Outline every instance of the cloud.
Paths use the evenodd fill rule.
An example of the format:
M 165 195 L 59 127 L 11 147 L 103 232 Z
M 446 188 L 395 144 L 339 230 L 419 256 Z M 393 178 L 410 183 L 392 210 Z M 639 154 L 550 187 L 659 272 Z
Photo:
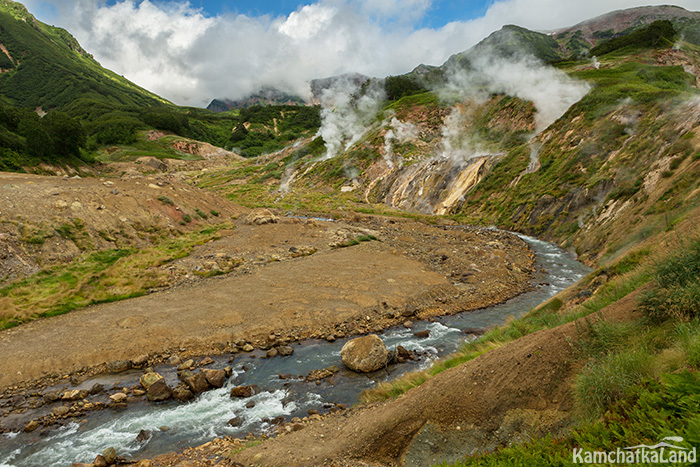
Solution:
M 108 3 L 104 0 L 24 0 L 30 11 L 50 15 L 39 19 L 68 29 L 95 58 L 107 67 L 148 89 L 179 104 L 204 106 L 213 98 L 237 98 L 257 90 L 262 85 L 271 85 L 304 95 L 308 93 L 307 81 L 353 71 L 377 77 L 408 72 L 420 63 L 440 65 L 452 54 L 465 50 L 505 24 L 516 24 L 533 29 L 544 30 L 565 27 L 612 10 L 655 3 L 647 0 L 501 0 L 492 3 L 484 16 L 473 20 L 449 23 L 438 29 L 416 27 L 420 19 L 430 13 L 433 0 L 319 0 L 303 5 L 287 16 L 274 17 L 269 15 L 253 17 L 232 13 L 209 16 L 188 2 L 118 0 Z M 696 0 L 676 0 L 677 5 L 697 9 Z
M 431 0 L 361 0 L 361 10 L 368 15 L 383 19 L 393 19 L 403 21 L 417 20 L 423 17 L 427 12 L 434 2 Z
M 447 70 L 452 72 L 449 81 L 448 91 L 464 97 L 473 97 L 486 91 L 493 93 L 503 93 L 521 98 L 534 104 L 537 111 L 535 117 L 536 131 L 542 131 L 564 114 L 569 107 L 589 93 L 590 87 L 587 83 L 571 79 L 567 74 L 550 66 L 545 66 L 536 58 L 528 56 L 506 59 L 486 50 L 472 59 L 472 72 L 468 73 L 461 69 Z

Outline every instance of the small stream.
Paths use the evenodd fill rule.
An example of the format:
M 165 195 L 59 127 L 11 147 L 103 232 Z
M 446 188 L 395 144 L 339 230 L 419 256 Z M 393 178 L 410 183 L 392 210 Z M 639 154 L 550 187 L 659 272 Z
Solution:
M 536 288 L 501 305 L 437 319 L 433 322 L 416 322 L 413 329 L 397 327 L 386 330 L 381 336 L 389 349 L 399 345 L 426 355 L 419 361 L 396 365 L 372 374 L 361 375 L 345 370 L 339 355 L 342 347 L 349 339 L 340 339 L 332 343 L 311 340 L 293 345 L 294 355 L 282 358 L 261 359 L 262 351 L 253 352 L 254 356 L 237 354 L 233 362 L 229 364 L 229 356 L 212 357 L 216 361 L 210 368 L 233 367 L 233 374 L 224 387 L 199 395 L 195 401 L 185 404 L 174 402 L 161 403 L 137 402 L 122 410 L 105 410 L 91 414 L 85 420 L 73 422 L 49 432 L 15 433 L 0 436 L 0 467 L 70 466 L 74 462 L 92 462 L 97 454 L 109 447 L 115 447 L 119 455 L 139 459 L 202 444 L 218 436 L 245 437 L 248 433 L 259 434 L 271 428 L 270 421 L 278 417 L 304 417 L 311 408 L 322 413 L 334 404 L 355 405 L 361 392 L 383 381 L 393 379 L 406 372 L 426 367 L 432 360 L 453 352 L 469 337 L 462 330 L 470 328 L 483 328 L 501 324 L 510 316 L 517 317 L 584 277 L 591 270 L 570 257 L 567 252 L 550 243 L 521 235 L 535 253 L 539 271 L 534 279 Z M 110 387 L 119 384 L 129 387 L 137 383 L 140 371 L 134 370 L 117 375 L 108 375 L 90 380 L 73 389 L 89 389 L 96 381 Z M 342 369 L 330 382 L 310 383 L 301 379 L 311 371 L 324 368 L 335 365 Z M 248 399 L 231 399 L 228 394 L 233 386 L 257 384 L 261 392 Z M 165 365 L 155 368 L 173 386 L 177 380 L 174 367 Z M 141 430 L 148 430 L 153 434 L 147 442 L 140 443 L 135 440 Z M 427 329 L 431 332 L 428 338 L 415 338 L 413 333 Z M 234 428 L 227 424 L 232 418 L 240 418 L 241 425 Z M 280 379 L 279 374 L 293 375 L 290 379 Z

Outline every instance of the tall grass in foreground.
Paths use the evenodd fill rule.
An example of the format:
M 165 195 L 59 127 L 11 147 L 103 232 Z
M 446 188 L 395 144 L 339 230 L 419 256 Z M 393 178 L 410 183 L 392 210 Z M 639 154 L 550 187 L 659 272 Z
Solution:
M 586 362 L 574 382 L 575 415 L 578 423 L 570 433 L 561 439 L 545 438 L 503 448 L 495 452 L 479 454 L 450 465 L 454 467 L 509 465 L 573 465 L 573 448 L 581 448 L 587 451 L 609 451 L 641 444 L 653 445 L 668 436 L 684 437 L 683 447 L 700 447 L 700 324 L 700 297 L 698 293 L 700 268 L 700 241 L 694 240 L 684 249 L 657 262 L 649 272 L 655 280 L 638 301 L 645 316 L 632 322 L 624 323 L 595 322 L 586 324 L 587 329 L 578 344 L 579 358 Z
M 678 253 L 664 260 L 657 265 L 654 277 L 654 287 L 645 293 L 639 307 L 649 316 L 660 321 L 669 317 L 684 318 L 700 317 L 700 239 L 695 239 Z
M 548 437 L 533 440 L 523 444 L 505 447 L 493 453 L 485 453 L 467 457 L 462 461 L 450 464 L 444 463 L 440 467 L 495 466 L 557 466 L 580 465 L 574 464 L 573 449 L 588 451 L 613 451 L 617 449 L 641 444 L 654 445 L 666 436 L 682 436 L 685 442 L 673 444 L 688 448 L 700 446 L 700 400 L 697 396 L 700 392 L 700 372 L 685 370 L 677 373 L 664 375 L 657 379 L 645 379 L 629 389 L 625 396 L 614 401 L 602 418 L 582 423 L 568 435 L 560 439 Z

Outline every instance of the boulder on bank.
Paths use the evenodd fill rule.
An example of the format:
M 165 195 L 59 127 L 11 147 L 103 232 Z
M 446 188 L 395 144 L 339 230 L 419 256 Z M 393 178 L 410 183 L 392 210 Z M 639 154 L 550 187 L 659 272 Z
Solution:
M 389 353 L 383 341 L 376 334 L 366 336 L 354 339 L 346 343 L 341 350 L 340 354 L 344 364 L 350 369 L 357 372 L 373 372 L 385 367 L 389 357 Z
M 251 225 L 260 225 L 272 223 L 276 223 L 278 219 L 270 210 L 263 208 L 255 208 L 246 218 L 244 223 Z

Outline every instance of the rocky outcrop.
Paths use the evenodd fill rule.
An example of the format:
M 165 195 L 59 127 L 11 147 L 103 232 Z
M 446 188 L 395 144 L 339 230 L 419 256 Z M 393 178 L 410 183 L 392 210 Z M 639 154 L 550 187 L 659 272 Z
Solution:
M 262 225 L 272 223 L 277 223 L 278 217 L 273 214 L 270 210 L 263 208 L 257 208 L 250 212 L 250 214 L 245 218 L 245 223 L 249 225 Z
M 341 350 L 341 357 L 345 365 L 353 371 L 366 373 L 378 370 L 386 366 L 389 357 L 389 353 L 383 341 L 376 335 L 370 335 L 354 339 L 345 344 Z

